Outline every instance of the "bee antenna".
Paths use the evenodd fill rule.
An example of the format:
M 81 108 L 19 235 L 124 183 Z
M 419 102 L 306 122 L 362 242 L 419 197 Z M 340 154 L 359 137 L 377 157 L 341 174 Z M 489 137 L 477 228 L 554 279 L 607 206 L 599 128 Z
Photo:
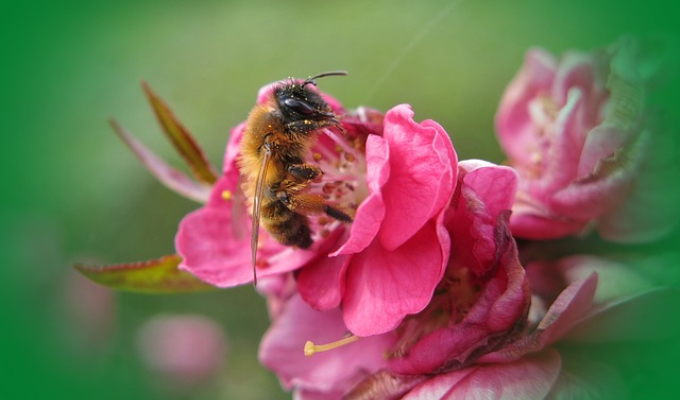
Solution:
M 316 86 L 316 84 L 315 80 L 319 78 L 330 76 L 346 76 L 349 74 L 345 71 L 331 71 L 327 72 L 321 73 L 307 79 L 302 83 L 301 87 L 304 87 L 309 84 Z

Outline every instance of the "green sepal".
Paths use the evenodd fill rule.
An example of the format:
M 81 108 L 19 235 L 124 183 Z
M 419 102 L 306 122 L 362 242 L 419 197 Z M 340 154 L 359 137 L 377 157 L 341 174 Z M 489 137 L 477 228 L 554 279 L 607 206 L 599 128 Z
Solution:
M 187 128 L 186 129 L 167 105 L 156 93 L 152 91 L 148 83 L 143 81 L 142 84 L 143 89 L 164 132 L 175 148 L 190 168 L 194 176 L 197 180 L 211 185 L 217 181 L 218 176 L 214 168 L 205 155 L 203 151 Z
M 96 283 L 118 290 L 155 294 L 161 294 L 184 293 L 214 290 L 218 288 L 200 280 L 193 275 L 178 268 L 181 258 L 177 255 L 168 255 L 155 260 L 123 264 L 118 264 L 98 267 L 94 266 L 78 265 L 73 266 L 81 273 Z

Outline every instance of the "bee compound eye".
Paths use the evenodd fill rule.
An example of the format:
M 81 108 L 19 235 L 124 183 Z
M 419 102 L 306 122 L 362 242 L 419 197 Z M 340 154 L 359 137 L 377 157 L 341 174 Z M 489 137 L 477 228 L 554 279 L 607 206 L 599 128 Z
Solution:
M 314 108 L 307 103 L 294 98 L 287 98 L 283 100 L 283 105 L 289 108 L 293 111 L 300 114 L 307 115 L 311 115 L 315 112 Z

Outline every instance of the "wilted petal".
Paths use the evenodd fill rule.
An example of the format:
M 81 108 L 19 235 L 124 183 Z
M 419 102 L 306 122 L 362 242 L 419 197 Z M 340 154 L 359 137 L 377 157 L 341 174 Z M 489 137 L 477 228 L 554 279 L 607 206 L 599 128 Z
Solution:
M 344 396 L 342 400 L 371 400 L 384 399 L 386 400 L 399 399 L 413 387 L 420 382 L 427 378 L 423 375 L 399 375 L 391 373 L 389 370 L 381 370 L 376 373 L 371 374 L 363 380 Z
M 390 359 L 390 366 L 395 372 L 405 374 L 426 374 L 436 371 L 457 369 L 470 364 L 483 354 L 494 351 L 503 345 L 515 339 L 517 334 L 524 328 L 530 300 L 528 283 L 522 267 L 519 263 L 514 243 L 506 243 L 500 253 L 499 267 L 495 275 L 485 282 L 480 295 L 461 321 L 436 330 L 426 335 L 410 348 L 407 355 Z
M 345 400 L 344 394 L 344 390 L 326 391 L 319 391 L 303 389 L 299 389 L 293 391 L 293 400 Z
M 514 362 L 484 365 L 477 365 L 450 373 L 438 375 L 418 385 L 405 396 L 402 400 L 440 400 L 473 399 L 543 400 L 556 382 L 560 373 L 561 362 L 559 353 L 553 349 L 549 349 L 536 355 L 528 356 Z
M 518 359 L 527 354 L 537 352 L 553 343 L 562 337 L 591 309 L 597 283 L 597 275 L 593 274 L 586 279 L 572 284 L 565 289 L 553 303 L 535 330 L 517 341 L 496 352 L 488 354 L 479 359 L 480 362 L 505 362 Z
M 390 361 L 391 369 L 400 374 L 423 374 L 459 369 L 472 363 L 483 354 L 494 351 L 515 338 L 525 325 L 530 299 L 528 282 L 517 256 L 517 248 L 507 226 L 508 210 L 514 196 L 516 176 L 512 169 L 476 160 L 460 162 L 458 190 L 452 200 L 446 225 L 451 235 L 451 252 L 445 276 L 428 307 L 423 312 L 408 319 L 400 329 L 404 333 Z
M 505 232 L 498 232 L 498 224 L 505 224 L 506 220 L 499 222 L 499 216 L 504 215 L 507 219 L 507 213 L 513 203 L 517 186 L 517 175 L 513 169 L 477 160 L 466 160 L 459 164 L 460 173 L 459 186 L 461 198 L 455 206 L 455 212 L 447 226 L 452 236 L 453 257 L 457 258 L 457 263 L 466 267 L 477 277 L 492 273 L 493 269 L 497 267 L 496 261 L 499 255 L 499 247 L 507 251 L 507 243 L 500 243 L 498 239 L 512 240 L 511 236 Z M 503 233 L 499 237 L 496 233 Z

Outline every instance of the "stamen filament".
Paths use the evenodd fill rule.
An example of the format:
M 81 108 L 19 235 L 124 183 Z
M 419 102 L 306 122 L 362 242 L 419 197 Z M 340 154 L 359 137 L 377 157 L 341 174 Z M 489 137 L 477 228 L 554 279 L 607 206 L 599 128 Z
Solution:
M 324 129 L 323 132 L 335 142 L 340 148 L 346 152 L 356 156 L 354 153 L 356 151 L 349 146 L 348 146 L 346 142 L 334 132 L 329 129 Z
M 311 341 L 306 341 L 304 348 L 304 354 L 308 357 L 320 352 L 331 350 L 345 345 L 353 342 L 359 339 L 359 337 L 353 335 L 334 342 L 329 343 L 321 345 L 316 345 Z

